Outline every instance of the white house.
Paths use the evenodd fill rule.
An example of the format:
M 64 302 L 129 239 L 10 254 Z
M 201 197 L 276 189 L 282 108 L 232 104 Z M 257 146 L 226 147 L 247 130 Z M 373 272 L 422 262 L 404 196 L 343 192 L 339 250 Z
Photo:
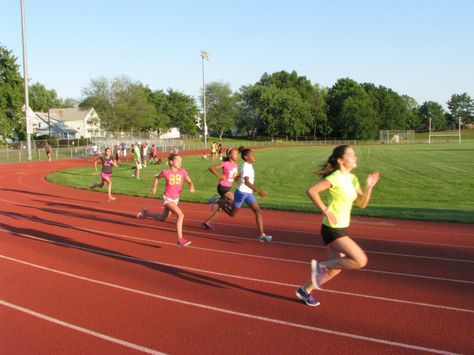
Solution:
M 160 133 L 159 136 L 160 139 L 173 139 L 180 138 L 180 132 L 179 128 L 175 127 L 171 127 L 167 132 Z
M 33 131 L 36 136 L 45 135 L 50 135 L 59 138 L 73 139 L 82 138 L 90 138 L 94 132 L 100 131 L 100 120 L 94 108 L 89 108 L 85 109 L 79 108 L 53 108 L 46 112 L 35 112 L 32 117 Z

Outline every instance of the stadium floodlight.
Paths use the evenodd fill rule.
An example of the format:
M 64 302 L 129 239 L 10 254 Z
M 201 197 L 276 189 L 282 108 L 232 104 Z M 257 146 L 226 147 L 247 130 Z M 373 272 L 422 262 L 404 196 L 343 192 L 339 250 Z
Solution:
M 201 53 L 202 63 L 202 77 L 203 103 L 202 105 L 203 109 L 203 113 L 204 133 L 204 143 L 206 149 L 207 147 L 207 136 L 208 132 L 206 114 L 206 106 L 205 81 L 204 60 L 209 60 L 209 54 L 207 51 L 201 50 L 200 53 Z
M 24 97 L 25 115 L 27 146 L 27 158 L 29 161 L 32 160 L 31 147 L 31 139 L 32 129 L 31 118 L 29 112 L 29 105 L 28 82 L 27 67 L 26 44 L 25 22 L 24 17 L 24 1 L 20 0 L 21 10 L 22 34 L 23 58 L 24 83 Z

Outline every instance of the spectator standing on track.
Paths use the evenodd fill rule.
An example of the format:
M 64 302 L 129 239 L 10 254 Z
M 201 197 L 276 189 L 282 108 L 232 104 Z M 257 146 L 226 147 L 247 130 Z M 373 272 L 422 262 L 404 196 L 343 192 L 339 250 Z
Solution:
M 119 145 L 117 144 L 115 144 L 113 148 L 113 154 L 115 162 L 118 164 L 119 160 L 119 151 L 120 153 Z
M 95 162 L 95 168 L 97 172 L 97 163 L 100 161 L 102 165 L 101 176 L 101 182 L 93 184 L 89 189 L 94 189 L 98 187 L 103 187 L 106 183 L 108 186 L 108 201 L 112 201 L 116 199 L 111 193 L 112 183 L 111 179 L 113 167 L 117 167 L 117 163 L 112 157 L 112 152 L 110 148 L 106 148 L 103 157 L 99 155 Z
M 44 148 L 45 146 L 45 150 L 49 163 L 51 160 L 51 150 L 52 150 L 50 145 L 49 144 L 47 140 L 45 144 Z
M 156 163 L 154 164 L 158 164 L 158 149 L 156 145 L 154 144 L 152 144 L 151 148 L 150 157 L 150 161 Z
M 255 191 L 260 197 L 264 197 L 268 194 L 254 185 L 254 181 L 255 175 L 253 167 L 253 163 L 255 162 L 255 153 L 250 149 L 240 146 L 239 151 L 244 162 L 241 168 L 240 175 L 241 186 L 235 191 L 234 196 L 233 204 L 229 205 L 226 201 L 221 199 L 218 203 L 220 208 L 221 208 L 232 217 L 234 217 L 240 209 L 244 201 L 251 209 L 255 214 L 258 231 L 258 240 L 261 242 L 269 242 L 272 240 L 272 236 L 264 234 L 262 211 L 256 199 L 253 194 Z
M 143 167 L 146 168 L 147 164 L 148 146 L 146 142 L 142 144 L 141 149 L 141 154 Z
M 155 195 L 157 188 L 159 179 L 164 178 L 165 180 L 165 191 L 163 195 L 163 209 L 162 213 L 152 213 L 146 208 L 139 211 L 136 218 L 145 218 L 149 216 L 163 222 L 168 218 L 170 212 L 177 216 L 176 228 L 178 237 L 177 246 L 182 247 L 186 247 L 192 243 L 184 238 L 183 237 L 182 230 L 184 218 L 184 214 L 178 205 L 183 183 L 186 181 L 189 185 L 189 191 L 193 193 L 194 189 L 193 183 L 189 176 L 187 171 L 182 166 L 182 157 L 177 154 L 171 154 L 168 158 L 170 168 L 162 170 L 160 173 L 155 176 L 151 193 Z
M 121 151 L 120 149 L 122 158 L 123 161 L 127 161 L 127 152 L 126 143 L 122 142 L 120 146 L 121 146 Z
M 307 194 L 315 206 L 319 208 L 324 215 L 321 228 L 321 235 L 328 251 L 329 259 L 319 262 L 311 260 L 311 280 L 296 291 L 296 296 L 310 306 L 318 306 L 319 302 L 310 293 L 315 289 L 321 289 L 321 285 L 333 278 L 342 270 L 359 269 L 364 267 L 367 263 L 367 257 L 364 251 L 348 235 L 352 205 L 354 200 L 360 208 L 365 208 L 369 203 L 372 191 L 381 176 L 378 172 L 370 173 L 367 178 L 365 192 L 361 188 L 357 177 L 350 172 L 357 167 L 357 157 L 352 147 L 348 145 L 340 145 L 334 149 L 324 166 L 316 173 L 323 178 L 307 190 Z M 321 198 L 320 193 L 329 189 L 330 201 L 327 207 Z
M 95 157 L 93 158 L 97 158 L 99 153 L 98 151 L 98 147 L 95 143 L 91 143 L 93 144 L 91 149 L 92 151 L 92 155 Z
M 140 148 L 139 147 L 140 143 L 136 143 L 138 144 L 132 144 L 131 146 L 132 154 L 135 164 L 135 173 L 131 176 L 137 179 L 140 179 L 140 170 L 142 169 Z
M 218 143 L 214 142 L 211 145 L 210 154 L 211 152 L 211 159 L 216 159 L 217 155 L 217 144 Z
M 219 215 L 222 210 L 219 206 L 214 204 L 219 198 L 225 199 L 227 204 L 232 204 L 234 199 L 234 194 L 231 190 L 233 183 L 238 177 L 238 165 L 236 162 L 239 153 L 237 148 L 229 148 L 226 152 L 226 156 L 221 163 L 214 165 L 209 168 L 210 172 L 219 178 L 219 182 L 217 186 L 217 191 L 219 195 L 215 195 L 209 199 L 208 203 L 218 207 L 217 208 L 206 221 L 202 223 L 203 227 L 206 229 L 214 229 L 210 223 L 210 222 Z M 217 173 L 217 169 L 222 169 L 222 174 Z
M 217 145 L 217 155 L 220 160 L 222 160 L 222 152 L 223 146 L 222 141 L 219 140 L 218 144 Z

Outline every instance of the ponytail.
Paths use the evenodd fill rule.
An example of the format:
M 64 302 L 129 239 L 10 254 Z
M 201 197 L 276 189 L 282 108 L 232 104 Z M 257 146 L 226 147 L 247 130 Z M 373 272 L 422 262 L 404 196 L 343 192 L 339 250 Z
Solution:
M 251 149 L 247 148 L 243 147 L 245 146 L 240 146 L 239 149 L 239 153 L 241 154 L 241 158 L 245 161 L 246 161 L 246 157 L 249 153 L 250 151 L 251 153 Z
M 340 168 L 339 167 L 338 159 L 342 158 L 344 154 L 346 149 L 350 146 L 348 145 L 341 145 L 334 148 L 334 149 L 331 155 L 326 162 L 320 169 L 320 170 L 316 172 L 316 175 L 320 176 L 324 178 L 329 175 Z

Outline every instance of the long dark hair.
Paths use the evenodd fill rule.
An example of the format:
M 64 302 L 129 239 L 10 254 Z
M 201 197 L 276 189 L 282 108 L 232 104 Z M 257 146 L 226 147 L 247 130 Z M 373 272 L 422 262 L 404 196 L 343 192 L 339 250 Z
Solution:
M 243 147 L 245 146 L 240 146 L 239 149 L 240 155 L 241 153 L 241 158 L 245 161 L 246 161 L 246 157 L 251 151 L 251 149 L 247 148 Z
M 170 164 L 172 160 L 173 161 L 178 155 L 179 157 L 179 154 L 171 153 L 168 157 L 168 161 Z
M 326 162 L 321 168 L 320 170 L 316 172 L 316 175 L 323 177 L 323 178 L 329 175 L 335 171 L 339 169 L 339 164 L 337 160 L 343 157 L 344 154 L 346 150 L 351 145 L 340 145 L 335 148 L 334 149 L 331 155 Z

